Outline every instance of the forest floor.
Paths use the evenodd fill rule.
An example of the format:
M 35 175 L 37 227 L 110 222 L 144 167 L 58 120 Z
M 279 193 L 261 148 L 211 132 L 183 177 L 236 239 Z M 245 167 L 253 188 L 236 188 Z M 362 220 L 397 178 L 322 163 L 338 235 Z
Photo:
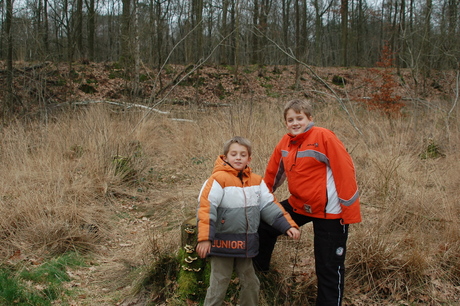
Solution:
M 256 65 L 236 68 L 232 66 L 205 66 L 197 67 L 189 66 L 167 65 L 160 71 L 144 67 L 139 73 L 139 83 L 132 82 L 132 73 L 127 73 L 112 63 L 66 64 L 55 65 L 51 62 L 33 66 L 17 63 L 14 73 L 14 84 L 16 96 L 15 111 L 20 114 L 30 114 L 34 109 L 46 106 L 51 108 L 72 102 L 89 102 L 116 101 L 124 103 L 129 102 L 142 102 L 161 109 L 168 108 L 172 105 L 181 106 L 191 105 L 214 106 L 241 100 L 252 102 L 267 101 L 272 98 L 311 96 L 320 100 L 331 96 L 347 100 L 362 102 L 372 100 L 383 87 L 387 87 L 386 93 L 397 100 L 425 105 L 433 99 L 450 100 L 456 84 L 456 71 L 444 71 L 432 72 L 427 76 L 419 75 L 417 71 L 409 69 L 342 67 L 300 67 L 297 74 L 295 66 L 262 66 Z M 0 73 L 6 74 L 5 64 L 0 62 Z M 6 91 L 0 91 L 0 96 L 3 100 Z M 393 83 L 389 85 L 387 75 Z
M 356 101 L 366 101 L 383 83 L 377 74 L 369 69 L 332 67 L 324 68 L 314 67 L 314 73 L 304 68 L 296 86 L 294 66 L 258 66 L 242 67 L 237 72 L 233 67 L 219 66 L 204 66 L 186 77 L 185 67 L 169 65 L 161 72 L 143 69 L 140 83 L 134 85 L 114 64 L 100 63 L 80 64 L 56 66 L 50 63 L 39 67 L 15 65 L 15 86 L 19 103 L 15 107 L 16 115 L 27 116 L 44 105 L 52 111 L 64 104 L 79 102 L 107 102 L 147 104 L 162 110 L 189 105 L 216 106 L 239 100 L 262 102 L 271 98 L 281 99 L 303 96 L 313 96 L 319 99 L 323 96 L 334 94 L 342 98 L 347 97 Z M 146 255 L 139 253 L 150 237 L 147 232 L 153 230 L 163 235 L 162 229 L 172 225 L 178 225 L 182 219 L 172 219 L 168 214 L 152 214 L 145 199 L 154 198 L 156 203 L 163 203 L 175 198 L 180 194 L 182 202 L 195 203 L 197 190 L 193 185 L 165 184 L 149 191 L 140 199 L 136 190 L 126 190 L 124 194 L 108 199 L 114 214 L 122 215 L 109 240 L 99 247 L 90 266 L 70 271 L 73 277 L 68 287 L 76 288 L 78 293 L 71 305 L 145 305 L 146 301 L 142 295 L 130 296 L 135 285 L 126 283 L 135 266 L 144 260 Z M 405 69 L 398 74 L 393 71 L 397 85 L 392 88 L 392 94 L 412 103 L 429 104 L 432 98 L 450 99 L 455 72 L 437 72 L 419 82 L 413 70 Z M 350 299 L 349 305 L 371 305 L 357 300 Z M 459 294 L 459 288 L 447 288 L 449 294 Z M 139 93 L 134 99 L 131 94 L 135 87 Z M 163 241 L 174 240 L 174 236 L 162 237 Z M 410 305 L 403 301 L 398 305 Z M 375 84 L 375 89 L 368 85 Z

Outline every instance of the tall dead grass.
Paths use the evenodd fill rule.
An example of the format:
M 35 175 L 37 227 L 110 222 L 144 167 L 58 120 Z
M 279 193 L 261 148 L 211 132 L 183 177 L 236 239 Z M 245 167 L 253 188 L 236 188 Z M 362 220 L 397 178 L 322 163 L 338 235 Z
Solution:
M 263 174 L 266 163 L 276 143 L 285 132 L 281 119 L 281 110 L 285 100 L 272 98 L 262 103 L 242 101 L 226 108 L 170 107 L 170 111 L 194 122 L 173 121 L 169 116 L 96 106 L 57 115 L 51 123 L 14 124 L 3 129 L 0 149 L 2 181 L 0 187 L 0 253 L 5 259 L 19 249 L 22 253 L 54 254 L 71 249 L 93 251 L 106 239 L 110 239 L 113 229 L 117 227 L 117 206 L 128 198 L 142 195 L 146 200 L 141 203 L 148 214 L 159 222 L 155 232 L 164 240 L 160 244 L 151 236 L 138 252 L 148 252 L 145 245 L 155 245 L 155 252 L 170 252 L 179 245 L 179 223 L 195 213 L 197 195 L 204 180 L 210 175 L 216 156 L 221 153 L 223 142 L 236 134 L 252 139 L 254 153 L 251 165 L 256 173 Z M 460 273 L 460 242 L 458 189 L 460 180 L 459 147 L 459 124 L 455 121 L 446 121 L 448 105 L 440 104 L 438 110 L 417 109 L 418 117 L 411 114 L 414 109 L 408 109 L 406 116 L 392 119 L 351 105 L 354 125 L 350 123 L 350 117 L 334 103 L 323 102 L 316 106 L 315 121 L 317 125 L 332 129 L 346 145 L 355 162 L 362 203 L 363 222 L 351 226 L 347 259 L 346 301 L 350 304 L 370 305 L 369 301 L 400 300 L 433 304 L 448 303 L 459 297 Z M 314 293 L 314 270 L 311 227 L 307 224 L 302 230 L 302 240 L 297 242 L 281 238 L 274 255 L 273 264 L 286 279 L 285 289 L 293 290 L 292 281 L 299 301 L 305 293 L 305 301 Z M 284 187 L 275 194 L 282 201 L 288 194 Z M 170 237 L 171 241 L 164 244 L 165 237 Z

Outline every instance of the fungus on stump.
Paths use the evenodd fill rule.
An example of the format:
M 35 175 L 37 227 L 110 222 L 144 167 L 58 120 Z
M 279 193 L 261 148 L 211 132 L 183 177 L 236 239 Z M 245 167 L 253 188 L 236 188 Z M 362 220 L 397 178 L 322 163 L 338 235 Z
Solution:
M 181 226 L 181 248 L 179 252 L 179 256 L 180 270 L 178 276 L 178 292 L 179 296 L 185 299 L 195 300 L 204 299 L 209 280 L 210 266 L 206 260 L 199 257 L 195 250 L 197 242 L 197 219 L 194 217 L 183 222 Z

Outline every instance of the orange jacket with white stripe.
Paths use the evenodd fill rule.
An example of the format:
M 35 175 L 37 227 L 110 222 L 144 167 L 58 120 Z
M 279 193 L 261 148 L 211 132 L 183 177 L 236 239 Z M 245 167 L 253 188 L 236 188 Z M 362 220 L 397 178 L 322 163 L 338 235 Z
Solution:
M 260 175 L 253 173 L 249 167 L 240 172 L 236 170 L 223 160 L 223 154 L 216 159 L 213 172 L 203 185 L 198 198 L 197 218 L 198 242 L 210 240 L 212 244 L 210 255 L 229 257 L 245 257 L 250 258 L 256 256 L 259 248 L 258 229 L 261 219 L 283 233 L 292 227 L 298 227 L 281 205 L 277 202 Z
M 287 178 L 288 188 L 290 193 L 289 202 L 295 213 L 323 219 L 342 219 L 343 225 L 361 222 L 360 204 L 354 164 L 343 144 L 332 131 L 319 127 L 315 127 L 312 121 L 308 126 L 305 132 L 295 136 L 288 134 L 284 135 L 274 149 L 267 166 L 264 179 L 269 188 L 273 193 Z

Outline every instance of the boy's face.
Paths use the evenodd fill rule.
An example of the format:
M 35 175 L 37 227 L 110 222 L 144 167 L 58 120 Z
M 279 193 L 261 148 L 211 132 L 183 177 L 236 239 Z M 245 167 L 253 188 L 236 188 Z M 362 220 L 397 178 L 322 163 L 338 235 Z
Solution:
M 235 169 L 239 171 L 240 171 L 246 168 L 246 167 L 249 163 L 251 159 L 250 155 L 249 157 L 248 149 L 244 146 L 237 143 L 234 143 L 230 145 L 229 150 L 227 154 L 224 159 L 227 163 L 228 163 Z
M 297 135 L 304 132 L 307 126 L 311 121 L 312 123 L 312 116 L 308 117 L 304 112 L 296 113 L 293 109 L 289 109 L 286 114 L 285 122 L 289 133 L 293 135 Z

